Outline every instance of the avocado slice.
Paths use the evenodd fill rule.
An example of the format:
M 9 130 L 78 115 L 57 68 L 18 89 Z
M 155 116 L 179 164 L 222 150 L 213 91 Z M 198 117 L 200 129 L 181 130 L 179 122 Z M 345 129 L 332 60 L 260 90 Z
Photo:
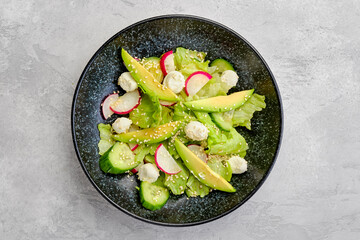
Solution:
M 226 112 L 238 108 L 246 102 L 250 97 L 253 93 L 254 89 L 250 89 L 252 90 L 247 90 L 234 93 L 224 96 L 220 96 L 209 98 L 198 100 L 188 102 L 184 102 L 183 104 L 190 109 L 195 111 L 214 112 Z
M 135 143 L 139 144 L 148 143 L 148 144 L 161 142 L 169 138 L 175 134 L 179 129 L 182 124 L 182 121 L 174 121 L 176 122 L 172 122 L 164 124 L 154 128 L 150 128 L 136 131 L 118 134 L 113 136 L 114 139 L 121 142 L 130 143 Z
M 237 190 L 222 177 L 211 169 L 209 166 L 200 159 L 189 149 L 179 140 L 176 137 L 175 142 L 175 146 L 178 153 L 186 166 L 195 177 L 202 183 L 212 188 L 223 191 L 228 192 L 234 192 Z
M 171 91 L 170 89 L 163 85 L 147 70 L 126 51 L 127 50 L 122 49 L 121 54 L 125 65 L 135 80 L 143 91 L 150 96 L 160 98 L 158 99 L 169 101 L 180 101 L 176 94 Z

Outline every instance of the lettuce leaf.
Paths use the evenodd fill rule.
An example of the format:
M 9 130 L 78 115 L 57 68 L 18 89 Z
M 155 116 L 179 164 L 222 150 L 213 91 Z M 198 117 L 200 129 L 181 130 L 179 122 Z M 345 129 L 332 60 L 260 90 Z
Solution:
M 175 52 L 174 55 L 174 59 L 177 70 L 181 72 L 184 76 L 186 78 L 194 72 L 197 71 L 203 71 L 207 72 L 208 70 L 209 61 L 205 61 L 206 53 L 202 52 L 199 52 L 187 49 L 180 47 L 178 47 Z
M 233 124 L 234 127 L 241 126 L 243 126 L 250 130 L 251 130 L 251 120 L 253 116 L 253 115 L 256 111 L 260 111 L 266 107 L 265 98 L 266 97 L 258 94 L 253 94 L 241 107 L 235 110 L 233 116 L 232 120 Z
M 99 152 L 100 155 L 102 155 L 116 142 L 112 139 L 111 135 L 112 136 L 111 128 L 112 128 L 110 124 L 106 124 L 100 123 L 99 125 L 98 123 L 98 128 L 100 136 L 100 140 L 98 144 Z
M 178 195 L 183 194 L 186 188 L 187 181 L 189 177 L 189 172 L 188 170 L 182 163 L 178 162 L 178 164 L 182 170 L 178 173 L 174 175 L 171 175 L 165 174 L 165 178 L 164 185 L 168 187 L 174 195 Z
M 176 121 L 181 120 L 186 122 L 194 120 L 196 120 L 196 119 L 190 110 L 187 108 L 180 102 L 176 104 L 173 109 L 174 111 L 173 120 Z
M 220 77 L 220 76 L 216 74 L 211 76 L 213 76 L 212 80 L 211 78 L 208 83 L 201 89 L 199 91 L 196 95 L 200 97 L 201 98 L 208 98 L 222 95 L 226 95 L 228 91 L 228 87 L 221 82 Z
M 210 190 L 210 188 L 199 181 L 191 174 L 188 180 L 186 185 L 187 187 L 185 191 L 188 197 L 196 197 L 198 196 L 203 197 L 209 194 Z
M 208 142 L 208 148 L 207 153 L 212 154 L 222 155 L 229 154 L 234 154 L 236 153 L 243 157 L 245 156 L 248 146 L 245 139 L 237 132 L 235 128 L 231 128 L 229 132 L 222 131 L 212 122 L 211 118 L 208 113 L 204 112 L 194 112 L 198 120 L 202 123 L 207 127 L 209 131 Z
M 220 158 L 215 158 L 213 157 L 208 160 L 207 164 L 213 171 L 217 173 L 229 182 L 231 180 L 232 174 L 232 170 L 230 166 L 226 161 L 222 161 L 222 159 Z M 214 156 L 213 154 L 212 156 Z
M 172 119 L 172 114 L 171 110 L 166 107 L 160 105 L 158 99 L 152 99 L 147 95 L 143 93 L 140 105 L 137 108 L 130 112 L 129 118 L 132 120 L 133 124 L 138 126 L 142 128 L 147 128 L 154 127 L 170 122 Z

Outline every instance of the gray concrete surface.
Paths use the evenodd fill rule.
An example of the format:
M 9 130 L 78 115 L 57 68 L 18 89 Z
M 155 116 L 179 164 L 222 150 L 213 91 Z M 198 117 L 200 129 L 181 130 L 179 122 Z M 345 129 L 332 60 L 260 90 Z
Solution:
M 284 1 L 198 1 L 188 0 L 168 2 L 157 0 L 149 2 L 136 0 L 110 1 L 50 1 L 40 0 L 16 1 L 0 0 L 0 190 L 0 239 L 225 239 L 360 239 L 360 23 L 360 1 L 314 1 L 306 0 Z M 266 60 L 276 76 L 283 100 L 285 115 L 285 129 L 282 147 L 276 166 L 262 188 L 242 207 L 224 218 L 207 224 L 188 228 L 168 228 L 150 225 L 129 217 L 116 209 L 98 194 L 84 174 L 76 158 L 71 139 L 70 116 L 72 97 L 77 81 L 88 60 L 104 41 L 121 29 L 141 19 L 168 13 L 184 13 L 198 15 L 219 21 L 239 32 L 257 48 Z

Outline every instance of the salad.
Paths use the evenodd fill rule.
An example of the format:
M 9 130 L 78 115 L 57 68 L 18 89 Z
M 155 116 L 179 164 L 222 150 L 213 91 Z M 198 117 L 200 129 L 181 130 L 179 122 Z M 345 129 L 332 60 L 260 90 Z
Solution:
M 106 120 L 114 114 L 118 116 L 112 124 L 99 123 L 98 127 L 100 135 L 99 148 L 100 159 L 99 164 L 102 171 L 109 174 L 136 174 L 140 182 L 138 189 L 142 205 L 149 210 L 157 210 L 164 206 L 171 194 L 178 195 L 185 194 L 189 197 L 204 197 L 214 190 L 229 192 L 237 191 L 230 183 L 233 174 L 241 174 L 247 171 L 247 161 L 244 159 L 248 146 L 244 137 L 234 127 L 244 127 L 251 131 L 251 120 L 255 112 L 265 108 L 265 97 L 254 93 L 254 88 L 229 94 L 229 90 L 237 84 L 239 78 L 232 65 L 224 59 L 206 60 L 206 53 L 178 47 L 175 52 L 171 51 L 164 53 L 160 58 L 152 57 L 139 59 L 131 56 L 126 50 L 122 49 L 121 54 L 124 63 L 129 72 L 122 73 L 117 82 L 126 93 L 120 96 L 116 92 L 106 97 L 101 106 L 103 116 Z

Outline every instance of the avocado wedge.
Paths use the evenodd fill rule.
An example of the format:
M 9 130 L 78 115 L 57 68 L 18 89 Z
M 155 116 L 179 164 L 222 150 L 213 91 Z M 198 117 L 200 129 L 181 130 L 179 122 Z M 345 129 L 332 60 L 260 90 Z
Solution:
M 143 91 L 150 96 L 163 100 L 175 102 L 180 101 L 176 94 L 171 91 L 170 89 L 163 85 L 157 80 L 154 77 L 151 73 L 147 70 L 126 51 L 127 50 L 121 49 L 121 55 L 123 60 L 126 67 L 131 74 L 134 79 L 138 84 Z
M 186 166 L 195 177 L 202 183 L 212 188 L 223 191 L 228 192 L 234 192 L 237 190 L 222 177 L 211 169 L 209 166 L 200 159 L 189 149 L 179 140 L 176 137 L 175 142 L 175 146 L 178 153 Z
M 179 129 L 182 124 L 182 121 L 174 121 L 176 122 L 172 122 L 164 124 L 154 128 L 150 128 L 136 131 L 118 134 L 113 136 L 113 140 L 114 139 L 121 142 L 130 143 L 135 143 L 139 144 L 146 143 L 157 143 L 165 140 L 169 138 L 175 134 Z
M 214 112 L 226 112 L 238 108 L 245 103 L 248 99 L 253 93 L 254 89 L 250 89 L 252 90 L 247 90 L 234 93 L 224 96 L 218 96 L 210 98 L 192 101 L 188 102 L 184 102 L 184 105 L 190 109 L 195 111 Z

